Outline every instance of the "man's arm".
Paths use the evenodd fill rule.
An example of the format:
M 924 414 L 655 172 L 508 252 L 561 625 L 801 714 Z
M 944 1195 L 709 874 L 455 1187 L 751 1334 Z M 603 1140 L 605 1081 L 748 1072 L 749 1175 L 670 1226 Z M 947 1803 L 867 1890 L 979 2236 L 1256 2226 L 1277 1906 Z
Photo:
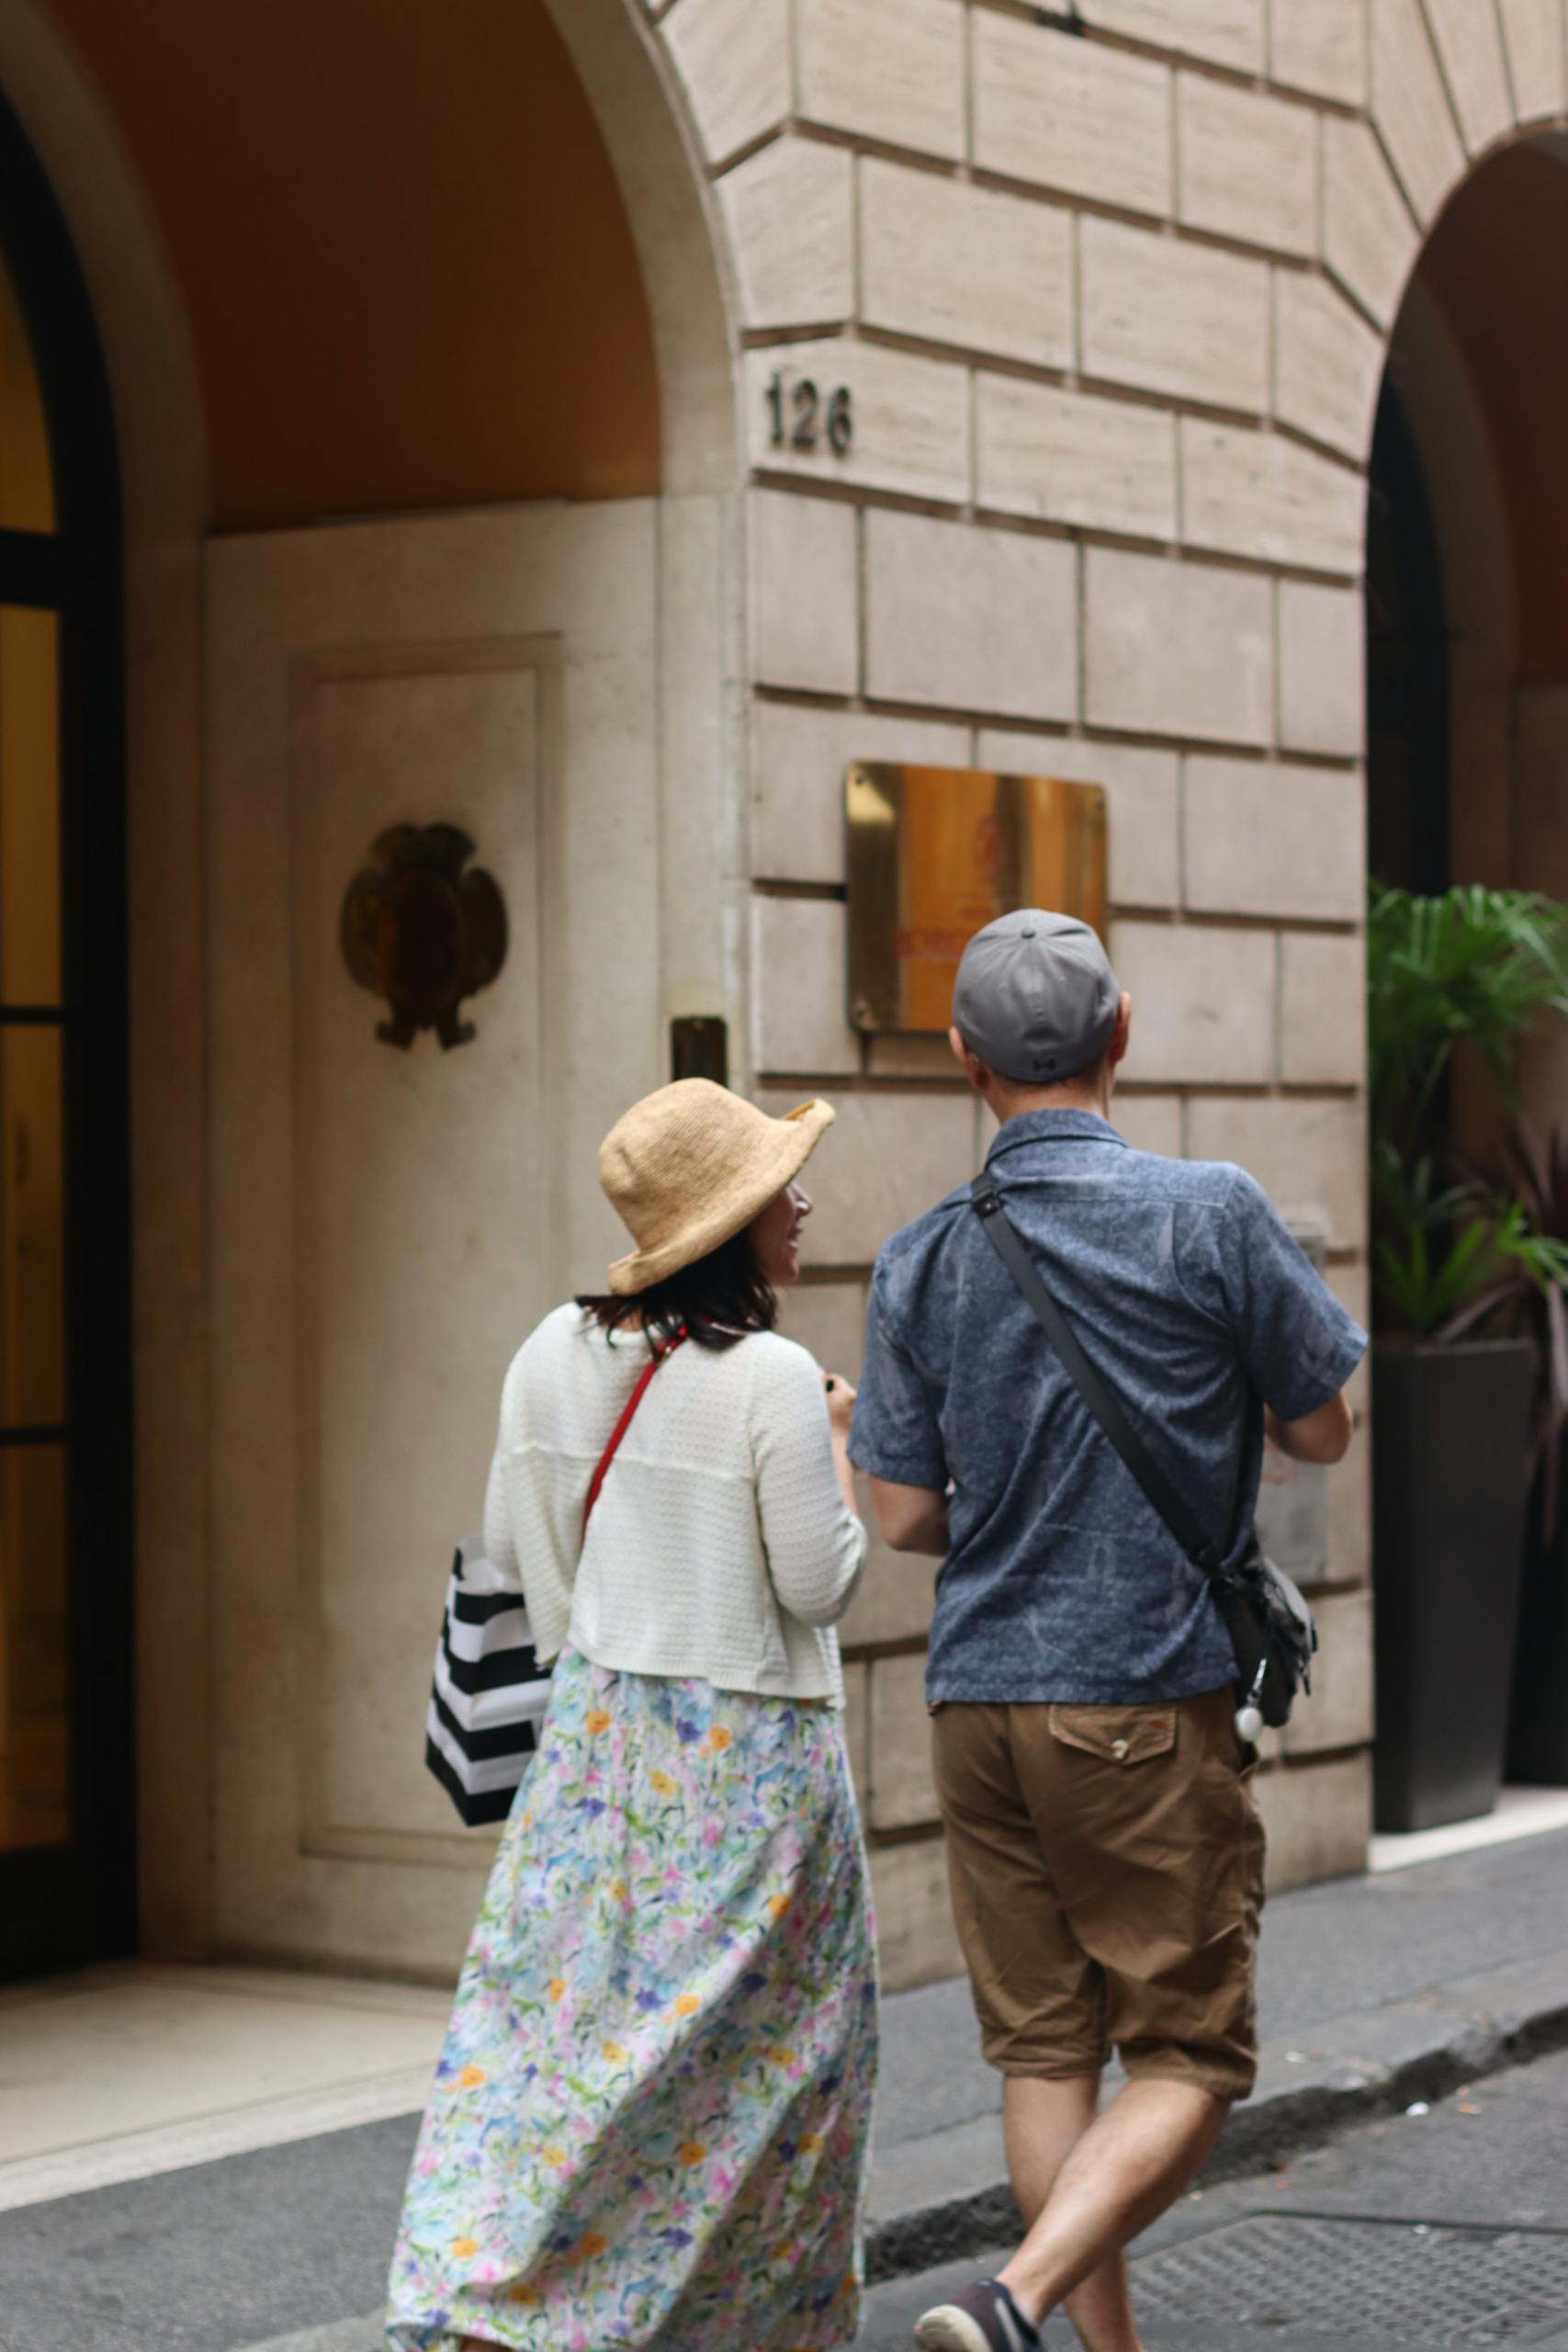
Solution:
M 1287 1228 L 1256 1180 L 1237 1170 L 1221 1226 L 1201 1227 L 1202 1239 L 1220 1242 L 1218 1271 L 1227 1313 L 1252 1386 L 1264 1403 L 1266 1436 L 1281 1453 L 1302 1463 L 1332 1464 L 1344 1457 L 1353 1434 L 1353 1419 L 1342 1391 L 1364 1355 L 1369 1336 L 1338 1301 Z
M 871 1290 L 864 1358 L 850 1442 L 851 1461 L 868 1476 L 874 1515 L 884 1541 L 896 1551 L 944 1557 L 949 1546 L 946 1503 L 947 1474 L 937 1399 L 903 1342 L 886 1299 L 886 1261 L 880 1258 Z
M 930 1488 L 889 1482 L 872 1476 L 869 1480 L 874 1514 L 884 1541 L 895 1551 L 944 1558 L 950 1545 L 946 1496 Z
M 1341 1460 L 1348 1449 L 1353 1432 L 1353 1415 L 1342 1391 L 1311 1413 L 1295 1420 L 1281 1421 L 1269 1408 L 1265 1407 L 1265 1434 L 1281 1452 L 1298 1462 L 1332 1465 Z

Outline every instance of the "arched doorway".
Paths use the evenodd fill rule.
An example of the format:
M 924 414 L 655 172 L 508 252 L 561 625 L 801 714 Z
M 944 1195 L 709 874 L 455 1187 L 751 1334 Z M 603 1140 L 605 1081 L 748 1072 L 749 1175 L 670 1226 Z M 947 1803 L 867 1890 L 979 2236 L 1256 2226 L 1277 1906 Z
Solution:
M 148 217 L 152 285 L 130 315 L 72 121 L 28 111 L 91 268 L 125 447 L 130 595 L 135 1071 L 141 1949 L 166 1957 L 266 1952 L 429 1969 L 449 1965 L 451 1873 L 480 1867 L 398 1727 L 423 1715 L 430 1584 L 471 1494 L 503 1357 L 558 1279 L 555 1233 L 595 1208 L 554 1171 L 618 1102 L 664 1074 L 669 1010 L 736 1013 L 738 928 L 663 922 L 660 830 L 680 806 L 682 888 L 734 897 L 726 602 L 740 574 L 729 342 L 710 230 L 653 53 L 623 0 L 494 8 L 345 7 L 324 31 L 297 1 L 220 40 L 189 0 L 160 0 L 161 55 L 91 0 L 60 7 L 135 181 L 116 219 Z M 338 903 L 388 824 L 456 822 L 505 892 L 513 943 L 473 1045 L 462 1053 L 389 1054 L 338 954 Z M 350 1480 L 389 1498 L 398 1476 L 441 1532 L 351 1532 L 339 1515 Z M 147 401 L 148 351 L 190 358 L 189 410 L 162 436 Z M 444 1434 L 423 1408 L 436 1320 L 461 1333 L 471 1397 L 437 1384 Z M 454 1150 L 459 1108 L 486 1084 L 507 1100 L 502 1150 Z M 190 487 L 171 532 L 143 498 L 150 425 Z M 182 697 L 186 772 L 147 753 L 173 683 Z M 568 907 L 615 902 L 632 946 L 611 959 Z M 592 1073 L 563 1117 L 535 1109 L 569 1061 Z M 182 1232 L 166 1205 L 191 1166 Z M 420 1423 L 410 1443 L 389 1439 L 389 1415 Z M 254 364 L 263 320 L 276 365 Z M 461 1203 L 452 1180 L 497 1192 Z
M 1560 133 L 1540 130 L 1493 150 L 1453 193 L 1431 231 L 1404 292 L 1391 338 L 1370 468 L 1368 534 L 1368 818 L 1370 870 L 1381 879 L 1434 891 L 1454 881 L 1568 895 L 1568 458 L 1561 435 L 1561 388 L 1568 374 L 1568 319 L 1539 298 L 1568 238 L 1568 145 Z M 1526 1091 L 1546 1117 L 1553 1115 L 1563 1070 L 1551 1055 L 1532 1057 Z M 1486 1140 L 1473 1126 L 1461 1075 L 1456 1112 L 1472 1147 Z
M 574 822 L 611 791 L 638 887 L 653 889 L 665 773 L 713 811 L 681 843 L 687 887 L 732 893 L 728 622 L 740 560 L 733 367 L 712 226 L 657 50 L 623 0 L 530 0 L 516 8 L 344 7 L 324 30 L 301 0 L 220 41 L 192 0 L 158 0 L 154 40 L 93 0 L 64 0 L 0 25 L 0 77 L 71 227 L 107 360 L 123 495 L 133 1182 L 135 1454 L 137 1693 L 133 1773 L 123 1704 L 105 1789 L 138 1804 L 137 1944 L 162 1958 L 322 1945 L 318 1918 L 286 1916 L 280 1874 L 341 1902 L 344 1953 L 381 1950 L 378 1900 L 425 1925 L 446 1906 L 400 1894 L 428 1865 L 440 1890 L 469 1849 L 342 1808 L 321 1742 L 353 1749 L 310 1609 L 297 1607 L 304 1554 L 343 1577 L 341 1545 L 317 1544 L 312 1331 L 358 1326 L 320 1317 L 310 1260 L 319 1170 L 355 1151 L 379 1216 L 401 1181 L 356 1130 L 322 1136 L 348 1111 L 335 1066 L 314 1092 L 290 1057 L 310 989 L 348 986 L 335 947 L 335 897 L 383 817 L 326 850 L 333 900 L 318 959 L 299 892 L 299 843 L 337 817 L 332 793 L 301 788 L 289 747 L 266 754 L 261 799 L 227 798 L 237 684 L 224 660 L 246 593 L 265 599 L 272 550 L 291 572 L 264 694 L 292 693 L 305 636 L 321 651 L 306 696 L 334 746 L 333 788 L 347 786 L 334 715 L 457 698 L 483 739 L 479 761 L 435 730 L 429 816 L 484 788 L 480 854 L 529 864 L 548 784 Z M 649 1007 L 736 1009 L 736 929 L 649 921 L 615 976 L 637 1001 L 596 1031 L 661 1071 L 668 1034 Z M 625 695 L 575 695 L 573 632 L 608 634 L 638 674 Z M 514 991 L 564 895 L 513 878 Z M 359 1001 L 344 1067 L 381 1099 L 411 1068 L 377 1047 Z M 125 1878 L 112 1939 L 34 1943 L 16 1968 L 124 1942 L 132 1911 Z M 479 1053 L 442 1057 L 448 1086 L 507 1051 L 493 992 Z M 265 1166 L 242 1133 L 267 1072 L 279 1081 L 261 1117 Z M 129 1618 L 95 1626 L 101 1657 L 128 1657 Z M 629 745 L 593 749 L 619 708 L 637 714 Z M 257 1346 L 277 1308 L 301 1343 Z M 254 1216 L 239 1195 L 257 1170 L 271 1181 Z M 400 805 L 412 783 L 362 761 Z M 256 994 L 245 960 L 257 944 L 273 958 Z M 410 1660 L 429 1643 L 422 1595 Z M 371 1723 L 402 1712 L 369 1693 Z
M 1419 254 L 1393 323 L 1370 463 L 1367 574 L 1369 869 L 1378 880 L 1429 893 L 1471 884 L 1568 899 L 1568 466 L 1561 431 L 1562 386 L 1568 378 L 1568 322 L 1541 296 L 1568 242 L 1568 143 L 1560 130 L 1535 130 L 1493 148 L 1448 198 Z M 1439 1173 L 1448 1176 L 1447 1145 L 1512 1193 L 1511 1114 L 1520 1109 L 1539 1136 L 1560 1141 L 1568 1128 L 1568 1048 L 1560 1022 L 1545 1022 L 1518 1057 L 1517 1102 L 1496 1085 L 1479 1056 L 1457 1055 L 1438 1093 Z M 1537 1527 L 1525 1543 L 1526 1595 L 1517 1632 L 1507 1770 L 1518 1780 L 1561 1777 L 1547 1723 L 1562 1716 L 1562 1566 Z M 1385 1729 L 1401 1716 L 1406 1668 L 1380 1655 L 1380 1719 Z M 1515 1591 L 1505 1577 L 1492 1613 L 1502 1644 L 1515 1639 Z M 1527 1208 L 1553 1239 L 1550 1186 Z M 1500 1649 L 1494 1704 L 1502 1705 L 1507 1658 Z M 1478 1692 L 1484 1669 L 1468 1650 L 1464 1668 Z M 1392 1513 L 1380 1541 L 1397 1553 Z
M 99 345 L 78 262 L 59 206 L 15 117 L 0 103 L 0 1973 L 10 1974 L 129 1950 L 134 1932 L 125 919 L 119 493 L 111 408 Z

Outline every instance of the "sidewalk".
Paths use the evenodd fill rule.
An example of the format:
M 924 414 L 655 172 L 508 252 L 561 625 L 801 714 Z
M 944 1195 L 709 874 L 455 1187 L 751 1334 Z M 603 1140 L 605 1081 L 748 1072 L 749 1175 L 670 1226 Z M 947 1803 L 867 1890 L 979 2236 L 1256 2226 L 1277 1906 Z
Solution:
M 297 2352 L 372 2352 L 387 2259 L 421 2101 L 446 2018 L 445 1994 L 255 1972 L 144 1970 L 13 1989 L 0 2007 L 0 2341 L 93 2352 L 141 2352 L 154 2341 L 207 2352 L 267 2345 Z M 1369 2118 L 1482 2079 L 1516 2058 L 1568 2042 L 1568 1834 L 1552 1834 L 1277 1898 L 1266 1916 L 1262 2002 L 1266 2055 L 1258 2096 L 1229 2125 L 1208 2182 L 1263 2167 Z M 889 2278 L 1006 2239 L 1013 2227 L 1000 2158 L 998 2082 L 978 2061 L 966 1988 L 958 1982 L 888 1999 L 874 2188 L 873 2275 Z

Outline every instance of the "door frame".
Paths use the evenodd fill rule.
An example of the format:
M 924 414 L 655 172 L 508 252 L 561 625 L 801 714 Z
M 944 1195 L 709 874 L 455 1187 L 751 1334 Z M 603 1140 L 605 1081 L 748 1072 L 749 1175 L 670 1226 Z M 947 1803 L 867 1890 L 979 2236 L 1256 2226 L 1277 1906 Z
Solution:
M 1408 747 L 1410 774 L 1423 782 L 1404 810 L 1399 869 L 1377 873 L 1378 881 L 1437 896 L 1450 887 L 1452 825 L 1450 638 L 1441 548 L 1429 485 L 1408 409 L 1392 375 L 1384 375 L 1369 469 L 1368 598 L 1368 817 L 1373 827 L 1381 743 L 1396 730 Z M 1386 583 L 1398 598 L 1403 632 L 1396 666 L 1393 637 L 1375 628 L 1370 599 Z
M 61 622 L 61 846 L 64 1035 L 69 1656 L 73 1835 L 65 1845 L 0 1854 L 0 1978 L 115 1956 L 134 1950 L 136 1931 L 129 1034 L 122 510 L 113 402 L 98 329 L 77 252 L 56 195 L 10 105 L 0 96 L 0 244 L 31 343 L 50 442 L 57 511 L 53 540 L 28 545 L 29 534 L 0 533 L 0 597 L 58 610 Z

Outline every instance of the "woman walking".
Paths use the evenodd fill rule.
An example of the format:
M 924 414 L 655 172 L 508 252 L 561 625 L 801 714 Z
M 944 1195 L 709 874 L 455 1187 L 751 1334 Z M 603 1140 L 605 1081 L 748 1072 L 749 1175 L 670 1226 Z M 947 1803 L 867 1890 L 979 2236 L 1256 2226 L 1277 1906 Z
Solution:
M 601 1147 L 600 1180 L 638 1246 L 609 1270 L 609 1294 L 557 1309 L 530 1336 L 507 1374 L 486 1511 L 487 1552 L 521 1583 L 540 1659 L 557 1658 L 539 1747 L 508 1821 L 477 1923 L 410 2177 L 390 2281 L 389 2342 L 399 2352 L 502 2345 L 537 2352 L 836 2352 L 859 2325 L 861 2221 L 875 2057 L 875 1981 L 863 1846 L 840 1724 L 843 1690 L 833 1624 L 852 1600 L 866 1550 L 845 1452 L 852 1392 L 774 1330 L 777 1290 L 797 1278 L 799 1226 L 812 1205 L 795 1180 L 834 1114 L 816 1101 L 776 1121 L 708 1081 L 689 1080 L 634 1105 Z

